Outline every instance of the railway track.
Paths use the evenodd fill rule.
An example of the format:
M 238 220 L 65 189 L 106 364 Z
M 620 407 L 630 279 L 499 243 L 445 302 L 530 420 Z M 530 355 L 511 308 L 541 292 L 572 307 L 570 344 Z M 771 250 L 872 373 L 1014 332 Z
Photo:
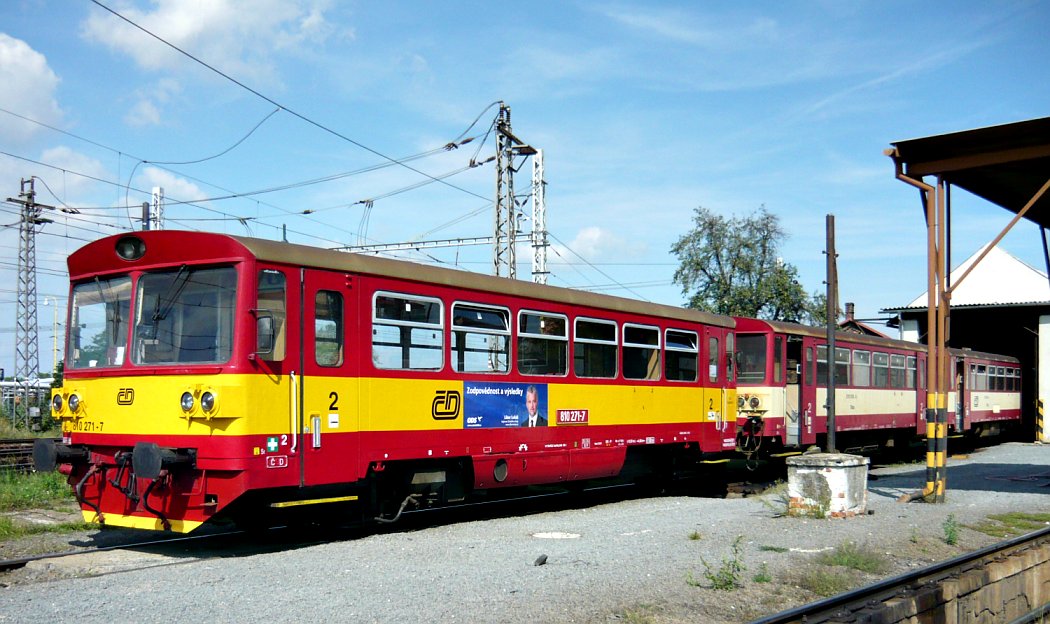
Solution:
M 894 622 L 903 621 L 946 621 L 938 619 L 913 619 L 917 608 L 933 607 L 944 602 L 946 596 L 956 599 L 952 591 L 946 591 L 942 586 L 955 581 L 957 591 L 963 587 L 998 583 L 997 573 L 986 571 L 987 566 L 1005 563 L 1013 569 L 1022 568 L 1032 560 L 1036 550 L 1050 545 L 1050 527 L 967 554 L 893 577 L 877 583 L 756 620 L 751 624 L 794 624 Z M 1031 604 L 1030 597 L 1007 595 L 1023 583 L 1009 583 L 992 601 L 999 604 L 981 607 L 981 596 L 976 596 L 971 602 L 991 613 L 1009 603 Z M 1036 603 L 1030 612 L 1010 615 L 1005 619 L 993 619 L 1015 623 L 1047 621 L 1048 605 Z M 1020 563 L 1027 558 L 1028 563 Z
M 34 439 L 0 439 L 0 471 L 8 471 L 27 472 L 33 469 L 33 451 Z

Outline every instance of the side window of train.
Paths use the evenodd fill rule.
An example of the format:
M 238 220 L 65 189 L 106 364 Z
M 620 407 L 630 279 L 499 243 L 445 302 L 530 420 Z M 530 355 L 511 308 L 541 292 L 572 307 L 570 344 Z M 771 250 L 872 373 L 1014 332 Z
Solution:
M 735 334 L 729 331 L 726 335 L 726 359 L 726 379 L 728 383 L 733 383 L 735 379 L 734 355 L 735 349 Z
M 714 336 L 709 337 L 708 352 L 708 367 L 709 371 L 708 378 L 708 382 L 716 382 L 719 378 L 719 339 Z
M 613 321 L 594 319 L 576 318 L 573 347 L 574 372 L 576 376 L 587 378 L 615 378 L 617 374 L 617 354 L 618 346 L 617 325 Z
M 889 386 L 889 354 L 885 353 L 875 352 L 873 355 L 873 387 L 884 388 Z
M 826 386 L 828 382 L 828 350 L 826 345 L 821 345 L 816 347 L 817 371 L 817 384 Z
M 697 332 L 668 329 L 665 333 L 665 378 L 670 381 L 695 382 L 697 377 L 699 354 L 699 345 Z
M 853 382 L 856 387 L 869 387 L 871 384 L 871 352 L 858 350 L 853 352 Z
M 890 356 L 890 385 L 894 388 L 904 388 L 906 375 L 905 360 L 905 355 L 894 354 Z
M 343 298 L 341 293 L 327 290 L 319 290 L 315 297 L 314 308 L 315 360 L 318 365 L 324 367 L 337 367 L 343 364 Z
M 907 356 L 906 361 L 906 387 L 912 389 L 916 388 L 916 384 L 917 358 L 914 356 Z
M 846 386 L 850 385 L 850 350 L 847 348 L 836 347 L 835 354 L 835 364 L 834 368 L 835 380 L 836 385 L 841 386 Z
M 778 335 L 774 337 L 773 358 L 773 379 L 774 383 L 780 383 L 783 378 L 783 336 Z M 797 377 L 794 382 L 797 383 Z M 792 383 L 790 379 L 788 383 Z
M 660 333 L 657 327 L 645 326 L 626 323 L 623 327 L 623 378 L 628 379 L 634 379 L 655 381 L 660 379 L 661 374 L 660 355 Z
M 976 367 L 976 382 L 973 387 L 973 389 L 983 391 L 988 390 L 987 379 L 986 366 L 982 364 L 978 364 Z
M 457 303 L 452 304 L 452 341 L 451 345 L 453 369 L 458 372 L 489 373 L 507 373 L 509 368 L 510 338 L 509 310 L 480 304 Z
M 444 320 L 442 303 L 439 299 L 393 293 L 377 292 L 373 298 L 372 351 L 372 360 L 375 367 L 382 369 L 407 370 L 440 370 L 443 366 L 443 334 Z
M 519 373 L 527 375 L 552 375 L 565 376 L 568 371 L 568 321 L 567 316 L 541 312 L 521 311 L 518 316 L 517 363 Z
M 257 296 L 257 340 L 256 351 L 265 359 L 271 361 L 280 361 L 285 358 L 286 346 L 286 279 L 283 273 L 274 269 L 263 269 L 258 273 Z
M 814 378 L 813 355 L 813 347 L 806 347 L 805 352 L 805 371 L 806 385 L 810 386 L 814 385 L 815 377 Z

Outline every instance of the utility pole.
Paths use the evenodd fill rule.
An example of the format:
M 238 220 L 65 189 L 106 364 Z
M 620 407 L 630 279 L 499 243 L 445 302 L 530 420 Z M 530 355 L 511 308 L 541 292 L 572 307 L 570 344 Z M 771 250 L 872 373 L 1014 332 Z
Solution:
M 542 284 L 546 284 L 549 273 L 546 265 L 547 253 L 549 246 L 546 224 L 545 180 L 543 165 L 543 151 L 538 149 L 533 157 L 532 231 L 531 240 L 533 251 L 533 261 L 532 265 L 533 281 Z
M 516 278 L 516 258 L 514 241 L 517 237 L 517 222 L 518 212 L 513 187 L 513 175 L 515 171 L 513 162 L 514 156 L 531 156 L 537 153 L 536 149 L 524 143 L 513 134 L 511 127 L 511 111 L 509 106 L 501 102 L 496 124 L 496 197 L 494 225 L 493 258 L 494 275 Z
M 151 210 L 152 214 L 152 228 L 156 230 L 160 230 L 164 229 L 163 205 L 164 199 L 164 191 L 162 187 L 153 187 L 152 192 Z
M 8 201 L 22 205 L 20 224 L 17 293 L 15 369 L 16 384 L 21 378 L 22 401 L 25 411 L 25 421 L 28 426 L 30 388 L 35 388 L 33 381 L 39 373 L 39 356 L 37 311 L 35 235 L 37 226 L 52 222 L 52 220 L 41 217 L 42 208 L 55 209 L 35 202 L 34 178 L 21 180 L 21 191 L 18 199 L 8 197 Z M 12 409 L 12 422 L 16 418 Z
M 838 299 L 837 276 L 837 255 L 835 247 L 835 216 L 829 213 L 826 218 L 827 291 L 826 295 L 827 337 L 827 365 L 828 369 L 827 390 L 827 417 L 826 422 L 827 432 L 826 453 L 837 453 L 836 444 L 836 384 L 835 375 L 837 363 L 836 342 Z

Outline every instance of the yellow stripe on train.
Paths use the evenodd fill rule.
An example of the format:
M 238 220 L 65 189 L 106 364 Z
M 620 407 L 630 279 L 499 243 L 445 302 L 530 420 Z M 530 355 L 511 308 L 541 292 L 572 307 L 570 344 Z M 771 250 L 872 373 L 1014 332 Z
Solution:
M 509 382 L 494 378 L 490 383 L 435 379 L 312 377 L 297 380 L 304 394 L 301 407 L 295 398 L 289 377 L 226 374 L 206 376 L 159 376 L 70 380 L 54 393 L 63 395 L 63 409 L 57 412 L 65 432 L 134 435 L 245 436 L 293 430 L 293 413 L 299 423 L 320 422 L 322 432 L 453 430 L 464 428 L 464 415 L 468 402 L 479 400 L 464 390 L 467 385 L 512 389 L 521 396 L 529 382 Z M 706 422 L 735 419 L 736 391 L 706 388 L 691 384 L 643 386 L 547 383 L 535 382 L 544 389 L 549 422 L 555 426 L 557 410 L 587 411 L 589 425 L 616 425 Z M 206 392 L 214 397 L 215 407 L 206 412 L 201 405 Z M 76 394 L 81 405 L 75 414 L 69 411 L 69 397 Z M 193 406 L 188 413 L 181 408 L 183 394 L 191 395 Z M 524 414 L 524 397 L 519 396 L 513 408 Z
M 165 530 L 162 521 L 157 517 L 146 517 L 122 515 L 110 513 L 104 513 L 103 518 L 105 526 L 161 531 Z M 174 519 L 169 520 L 171 531 L 177 533 L 188 533 L 201 526 L 204 522 Z M 94 524 L 99 522 L 99 517 L 94 510 L 82 510 L 82 516 L 85 523 Z

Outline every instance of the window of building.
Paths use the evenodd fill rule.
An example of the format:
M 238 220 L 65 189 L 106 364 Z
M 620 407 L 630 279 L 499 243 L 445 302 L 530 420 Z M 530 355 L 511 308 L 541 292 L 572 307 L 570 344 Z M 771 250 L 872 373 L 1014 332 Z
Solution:
M 696 332 L 689 331 L 668 329 L 665 333 L 665 377 L 670 381 L 696 382 L 697 378 L 698 360 L 698 336 Z
M 617 373 L 617 326 L 615 322 L 606 320 L 577 318 L 575 322 L 573 349 L 574 372 L 578 377 L 591 378 L 615 378 Z
M 517 358 L 519 372 L 528 375 L 566 375 L 568 368 L 568 324 L 566 316 L 542 312 L 520 311 L 518 319 Z
M 439 299 L 390 293 L 377 293 L 374 298 L 373 313 L 372 360 L 376 368 L 400 370 L 440 370 L 443 366 L 443 308 Z

